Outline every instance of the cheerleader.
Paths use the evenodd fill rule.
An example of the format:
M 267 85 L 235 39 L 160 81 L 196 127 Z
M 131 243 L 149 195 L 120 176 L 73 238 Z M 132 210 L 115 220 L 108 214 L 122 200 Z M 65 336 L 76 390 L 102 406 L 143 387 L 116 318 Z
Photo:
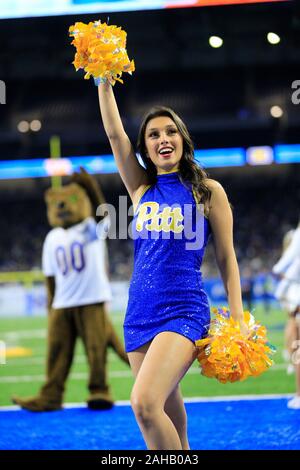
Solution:
M 288 232 L 284 238 L 284 248 L 283 255 L 273 268 L 273 272 L 280 280 L 274 294 L 279 301 L 283 309 L 287 311 L 289 316 L 285 331 L 285 341 L 289 357 L 292 361 L 295 368 L 296 378 L 296 396 L 288 402 L 288 408 L 300 409 L 300 359 L 299 355 L 300 333 L 300 224 L 296 230 Z
M 123 127 L 111 85 L 107 81 L 98 85 L 100 109 L 104 126 L 122 179 L 128 191 L 134 207 L 133 234 L 135 246 L 134 269 L 129 292 L 129 299 L 124 325 L 125 343 L 135 380 L 131 396 L 131 403 L 135 416 L 148 448 L 176 450 L 189 449 L 186 414 L 179 384 L 199 353 L 194 342 L 206 336 L 210 321 L 210 310 L 206 293 L 203 288 L 200 268 L 206 244 L 211 234 L 214 244 L 216 257 L 227 294 L 231 314 L 239 323 L 242 333 L 248 334 L 247 326 L 244 321 L 239 272 L 233 245 L 232 214 L 225 191 L 219 183 L 207 177 L 206 173 L 195 162 L 193 145 L 185 124 L 172 109 L 158 106 L 146 114 L 140 128 L 138 139 L 138 150 L 144 163 L 145 169 L 139 163 L 132 145 Z

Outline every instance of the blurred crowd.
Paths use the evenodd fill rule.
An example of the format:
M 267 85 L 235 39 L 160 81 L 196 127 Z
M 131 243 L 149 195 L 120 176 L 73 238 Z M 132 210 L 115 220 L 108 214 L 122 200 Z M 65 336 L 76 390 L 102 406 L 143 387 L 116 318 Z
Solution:
M 299 216 L 299 195 L 295 189 L 292 198 L 290 191 L 271 185 L 245 189 L 236 185 L 231 186 L 224 185 L 232 205 L 234 218 L 234 232 L 235 246 L 240 269 L 242 274 L 249 271 L 254 274 L 270 271 L 281 254 L 283 237 L 286 232 L 297 225 Z M 25 271 L 40 268 L 42 247 L 44 239 L 50 228 L 47 221 L 45 203 L 37 198 L 26 200 L 20 200 L 14 199 L 0 202 L 2 217 L 0 235 L 0 271 Z M 132 271 L 133 249 L 133 240 L 108 240 L 111 280 L 129 280 Z M 213 251 L 213 244 L 209 243 L 202 267 L 204 277 L 208 278 L 217 276 L 218 272 Z M 109 193 L 106 200 L 110 201 Z

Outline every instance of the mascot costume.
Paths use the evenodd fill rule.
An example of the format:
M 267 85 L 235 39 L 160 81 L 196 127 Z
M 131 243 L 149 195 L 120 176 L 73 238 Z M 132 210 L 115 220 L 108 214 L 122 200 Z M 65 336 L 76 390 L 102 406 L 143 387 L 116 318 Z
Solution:
M 107 347 L 112 347 L 120 358 L 128 364 L 128 358 L 123 346 L 116 333 L 106 311 L 106 303 L 111 297 L 108 275 L 107 249 L 105 240 L 109 227 L 108 215 L 97 222 L 95 214 L 98 206 L 105 203 L 103 195 L 95 179 L 82 168 L 79 173 L 73 173 L 70 184 L 57 188 L 47 189 L 45 196 L 49 223 L 53 228 L 46 237 L 43 248 L 43 271 L 46 277 L 49 316 L 48 327 L 47 380 L 36 397 L 24 399 L 13 396 L 12 401 L 25 409 L 33 411 L 50 411 L 62 408 L 65 384 L 73 359 L 76 340 L 78 336 L 82 339 L 89 364 L 89 396 L 87 400 L 88 407 L 92 409 L 110 409 L 113 405 L 106 376 L 106 363 Z

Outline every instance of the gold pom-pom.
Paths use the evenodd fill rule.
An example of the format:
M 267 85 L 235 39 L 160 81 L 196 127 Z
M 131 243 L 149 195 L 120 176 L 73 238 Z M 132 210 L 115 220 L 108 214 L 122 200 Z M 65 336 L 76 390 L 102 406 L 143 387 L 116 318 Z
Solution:
M 244 380 L 250 376 L 258 376 L 269 368 L 274 363 L 270 357 L 276 350 L 273 346 L 269 344 L 266 335 L 266 328 L 255 321 L 254 317 L 248 312 L 244 312 L 244 320 L 249 330 L 249 336 L 245 337 L 240 331 L 239 324 L 231 316 L 227 308 L 211 310 L 215 314 L 215 318 L 211 323 L 207 338 L 196 341 L 196 346 L 201 350 L 198 358 L 202 371 L 202 375 L 219 380 L 222 383 L 240 381 Z
M 92 75 L 96 80 L 105 81 L 109 81 L 113 86 L 117 80 L 122 83 L 121 77 L 124 72 L 132 73 L 135 69 L 134 60 L 129 60 L 126 49 L 126 41 L 127 33 L 119 27 L 97 21 L 86 24 L 81 22 L 77 22 L 69 28 L 69 33 L 73 38 L 72 44 L 76 49 L 75 60 L 73 61 L 76 71 L 82 68 L 86 72 L 84 78 L 89 79 Z

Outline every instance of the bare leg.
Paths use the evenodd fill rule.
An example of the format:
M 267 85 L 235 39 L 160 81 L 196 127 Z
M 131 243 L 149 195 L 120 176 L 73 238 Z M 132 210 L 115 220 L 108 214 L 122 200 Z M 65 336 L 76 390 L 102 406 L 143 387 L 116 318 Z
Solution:
M 175 389 L 169 396 L 167 400 L 164 408 L 167 415 L 169 416 L 173 423 L 179 436 L 183 450 L 189 450 L 190 448 L 188 440 L 187 431 L 187 416 L 184 404 L 179 385 Z
M 169 396 L 166 402 L 164 410 L 169 417 L 173 423 L 179 436 L 182 445 L 182 449 L 186 450 L 191 449 L 188 442 L 187 429 L 187 417 L 182 396 L 181 396 L 179 384 Z M 146 354 L 149 348 L 151 343 L 150 342 L 137 350 L 128 354 L 132 371 L 135 377 L 137 376 Z
M 296 393 L 295 397 L 291 399 L 288 403 L 288 407 L 292 409 L 300 409 L 300 314 L 296 313 L 295 323 L 297 330 L 297 336 L 292 345 L 293 352 L 291 358 L 293 363 L 295 367 L 296 389 Z
M 295 367 L 296 383 L 296 394 L 300 399 L 300 361 Z
M 294 350 L 293 345 L 294 342 L 297 338 L 297 325 L 295 317 L 289 317 L 289 318 L 286 325 L 284 334 L 285 338 L 285 346 L 290 355 L 291 356 Z
M 296 316 L 295 320 L 297 333 L 296 340 L 295 365 L 296 383 L 296 394 L 299 398 L 300 396 L 300 313 L 297 313 Z
M 184 449 L 178 432 L 173 422 L 168 415 L 165 410 L 167 400 L 176 389 L 179 382 L 185 374 L 197 355 L 197 351 L 195 345 L 188 339 L 176 333 L 170 332 L 163 332 L 156 336 L 149 347 L 147 351 L 137 375 L 136 381 L 132 391 L 131 400 L 132 406 L 139 426 L 149 449 L 156 450 L 160 449 L 177 450 Z M 174 401 L 178 400 L 179 395 L 176 392 L 171 399 L 168 406 L 169 410 L 173 408 Z M 131 352 L 129 358 L 131 363 Z

